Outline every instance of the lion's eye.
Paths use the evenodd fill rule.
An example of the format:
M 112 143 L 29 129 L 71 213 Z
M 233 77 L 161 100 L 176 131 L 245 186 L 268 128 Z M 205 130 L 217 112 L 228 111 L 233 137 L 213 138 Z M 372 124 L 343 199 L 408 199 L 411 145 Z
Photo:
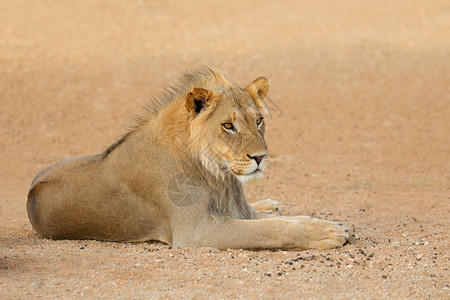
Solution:
M 256 123 L 259 127 L 263 122 L 264 118 L 262 117 L 258 118 L 256 121 Z
M 223 123 L 222 125 L 224 129 L 229 130 L 234 130 L 234 127 L 232 123 L 226 122 L 228 123 Z

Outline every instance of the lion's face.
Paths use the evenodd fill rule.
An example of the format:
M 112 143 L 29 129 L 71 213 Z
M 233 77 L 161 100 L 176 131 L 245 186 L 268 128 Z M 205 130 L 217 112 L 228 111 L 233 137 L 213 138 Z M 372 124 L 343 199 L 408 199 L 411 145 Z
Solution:
M 268 113 L 262 99 L 266 96 L 268 89 L 268 81 L 264 78 L 259 78 L 243 89 L 235 85 L 223 83 L 220 89 L 215 86 L 211 89 L 195 88 L 187 95 L 186 106 L 190 114 L 190 123 L 191 145 L 196 152 L 205 168 L 218 175 L 230 172 L 243 182 L 253 181 L 262 177 L 268 153 L 264 137 L 265 124 L 264 117 Z

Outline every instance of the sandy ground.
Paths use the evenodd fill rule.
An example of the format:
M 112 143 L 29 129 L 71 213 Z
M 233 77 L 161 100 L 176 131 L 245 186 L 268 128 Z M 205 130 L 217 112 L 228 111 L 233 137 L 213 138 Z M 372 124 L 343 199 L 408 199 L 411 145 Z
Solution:
M 0 299 L 60 298 L 273 298 L 449 298 L 450 132 L 450 6 L 449 1 L 247 1 L 15 1 L 0 0 Z M 91 241 L 55 241 L 43 239 L 32 230 L 25 209 L 27 189 L 37 170 L 64 158 L 100 152 L 120 136 L 129 120 L 148 99 L 180 73 L 195 65 L 207 65 L 218 69 L 236 82 L 247 83 L 262 74 L 271 80 L 272 117 L 267 120 L 267 134 L 271 163 L 264 180 L 246 188 L 249 199 L 271 198 L 280 200 L 285 215 L 305 214 L 345 222 L 360 235 L 359 243 L 330 251 L 258 251 L 202 249 L 174 249 L 162 244 L 126 244 Z

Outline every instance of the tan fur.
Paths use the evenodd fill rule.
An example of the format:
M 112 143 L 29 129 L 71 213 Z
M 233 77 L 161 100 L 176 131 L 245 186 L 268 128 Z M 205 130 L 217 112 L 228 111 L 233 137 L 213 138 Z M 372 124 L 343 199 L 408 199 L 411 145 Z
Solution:
M 267 149 L 264 137 L 265 124 L 262 118 L 268 113 L 264 102 L 269 86 L 267 79 L 260 77 L 245 87 L 241 87 L 226 80 L 223 75 L 208 68 L 201 68 L 182 77 L 179 83 L 147 108 L 147 113 L 137 121 L 127 134 L 100 154 L 72 159 L 58 163 L 39 172 L 33 181 L 28 196 L 27 209 L 30 221 L 36 231 L 46 238 L 61 239 L 91 239 L 130 242 L 157 240 L 178 247 L 207 246 L 221 248 L 268 248 L 301 249 L 316 248 L 323 249 L 341 246 L 349 239 L 348 231 L 342 224 L 305 217 L 280 217 L 278 211 L 278 203 L 272 200 L 254 204 L 257 211 L 249 205 L 244 195 L 241 182 L 251 181 L 261 178 L 267 156 Z

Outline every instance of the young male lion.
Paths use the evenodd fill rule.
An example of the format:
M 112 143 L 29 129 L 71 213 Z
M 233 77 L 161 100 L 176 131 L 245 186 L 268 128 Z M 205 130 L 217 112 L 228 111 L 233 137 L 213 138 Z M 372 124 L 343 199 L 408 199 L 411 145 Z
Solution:
M 140 120 L 134 128 L 101 154 L 65 160 L 40 171 L 33 180 L 28 194 L 27 211 L 33 228 L 44 237 L 54 239 L 91 239 L 128 242 L 149 241 L 160 241 L 176 247 L 193 247 L 240 248 L 325 249 L 342 246 L 349 239 L 349 231 L 341 224 L 304 216 L 284 217 L 271 213 L 278 206 L 275 201 L 262 201 L 250 206 L 244 195 L 241 183 L 261 178 L 268 155 L 264 134 L 267 109 L 264 101 L 269 87 L 268 80 L 263 77 L 258 78 L 245 87 L 230 83 L 219 73 L 205 67 L 183 76 L 179 84 L 174 88 L 169 89 L 165 97 L 149 107 L 147 115 Z

